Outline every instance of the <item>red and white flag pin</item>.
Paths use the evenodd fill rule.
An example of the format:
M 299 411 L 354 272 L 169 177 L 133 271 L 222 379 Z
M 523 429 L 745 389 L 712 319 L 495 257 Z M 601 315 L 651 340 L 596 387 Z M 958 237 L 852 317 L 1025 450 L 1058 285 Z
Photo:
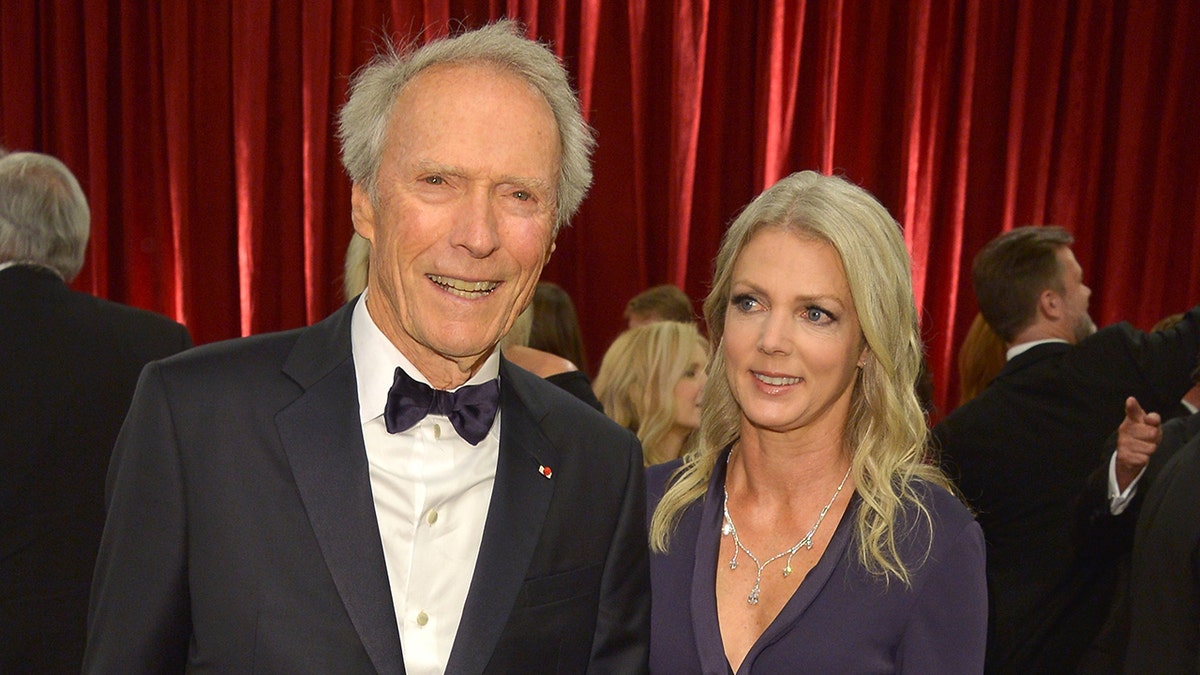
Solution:
M 541 475 L 548 479 L 552 478 L 552 469 L 549 467 L 544 465 L 540 465 L 538 470 Z

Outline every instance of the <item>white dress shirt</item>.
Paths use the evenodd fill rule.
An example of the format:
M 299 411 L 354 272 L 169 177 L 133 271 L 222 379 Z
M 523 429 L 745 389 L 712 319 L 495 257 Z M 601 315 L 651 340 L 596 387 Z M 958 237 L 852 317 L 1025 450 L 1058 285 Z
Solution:
M 444 673 L 460 621 L 477 559 L 494 484 L 499 448 L 500 417 L 499 412 L 487 437 L 475 447 L 460 438 L 445 416 L 431 414 L 405 433 L 389 434 L 382 416 L 397 365 L 419 382 L 429 382 L 388 340 L 368 315 L 365 292 L 354 309 L 351 330 L 352 349 L 371 485 L 407 674 Z M 496 351 L 466 384 L 478 384 L 498 377 L 500 355 Z

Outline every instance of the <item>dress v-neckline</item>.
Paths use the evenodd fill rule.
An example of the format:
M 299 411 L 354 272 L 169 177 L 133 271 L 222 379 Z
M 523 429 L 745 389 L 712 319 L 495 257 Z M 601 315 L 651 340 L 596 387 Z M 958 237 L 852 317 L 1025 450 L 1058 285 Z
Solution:
M 726 448 L 716 462 L 702 506 L 699 531 L 697 535 L 691 589 L 691 606 L 696 647 L 704 674 L 733 675 L 733 670 L 727 659 L 721 634 L 715 589 L 720 547 L 722 519 L 722 492 L 730 448 Z M 861 503 L 854 491 L 828 545 L 815 566 L 807 574 L 793 594 L 746 654 L 737 673 L 749 673 L 749 666 L 762 649 L 774 641 L 774 636 L 785 631 L 799 619 L 830 578 L 839 561 L 849 549 L 854 516 Z

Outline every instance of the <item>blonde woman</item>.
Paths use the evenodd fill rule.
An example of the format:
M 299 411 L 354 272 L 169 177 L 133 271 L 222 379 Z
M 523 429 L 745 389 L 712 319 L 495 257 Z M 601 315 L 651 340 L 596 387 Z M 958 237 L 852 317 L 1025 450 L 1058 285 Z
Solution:
M 700 422 L 700 398 L 706 380 L 707 342 L 693 323 L 655 322 L 625 331 L 613 343 L 604 356 L 594 387 L 606 415 L 636 433 L 643 446 L 644 460 L 647 466 L 677 459 L 687 446 Z
M 805 171 L 782 180 L 753 201 L 728 229 L 718 253 L 712 290 L 703 306 L 714 346 L 697 445 L 679 462 L 648 469 L 652 556 L 651 671 L 711 673 L 850 672 L 978 673 L 983 669 L 987 615 L 982 531 L 936 467 L 925 462 L 927 430 L 913 387 L 922 359 L 907 255 L 898 225 L 870 194 L 842 179 Z

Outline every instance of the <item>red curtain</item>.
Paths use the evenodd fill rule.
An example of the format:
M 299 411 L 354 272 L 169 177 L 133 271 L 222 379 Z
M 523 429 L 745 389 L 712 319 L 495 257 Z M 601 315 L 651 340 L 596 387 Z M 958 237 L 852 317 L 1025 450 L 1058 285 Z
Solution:
M 305 325 L 338 307 L 342 255 L 350 233 L 349 186 L 338 161 L 332 126 L 349 77 L 384 35 L 425 39 L 504 15 L 522 18 L 532 34 L 552 43 L 571 71 L 599 137 L 594 188 L 544 274 L 573 294 L 593 364 L 622 326 L 621 311 L 629 296 L 654 283 L 674 282 L 699 301 L 707 291 L 713 255 L 725 225 L 753 195 L 784 174 L 809 167 L 843 174 L 874 192 L 904 226 L 941 409 L 956 398 L 954 350 L 976 310 L 969 282 L 969 262 L 984 243 L 1006 228 L 1028 223 L 1060 223 L 1073 230 L 1098 324 L 1127 319 L 1141 327 L 1200 301 L 1200 89 L 1192 80 L 1200 68 L 1200 3 L 1171 0 L 762 0 L 734 3 L 699 0 L 305 0 L 165 0 L 5 0 L 0 6 L 0 145 L 48 152 L 62 158 L 79 176 L 93 207 L 93 240 L 77 288 L 174 316 L 187 323 L 198 342 Z

